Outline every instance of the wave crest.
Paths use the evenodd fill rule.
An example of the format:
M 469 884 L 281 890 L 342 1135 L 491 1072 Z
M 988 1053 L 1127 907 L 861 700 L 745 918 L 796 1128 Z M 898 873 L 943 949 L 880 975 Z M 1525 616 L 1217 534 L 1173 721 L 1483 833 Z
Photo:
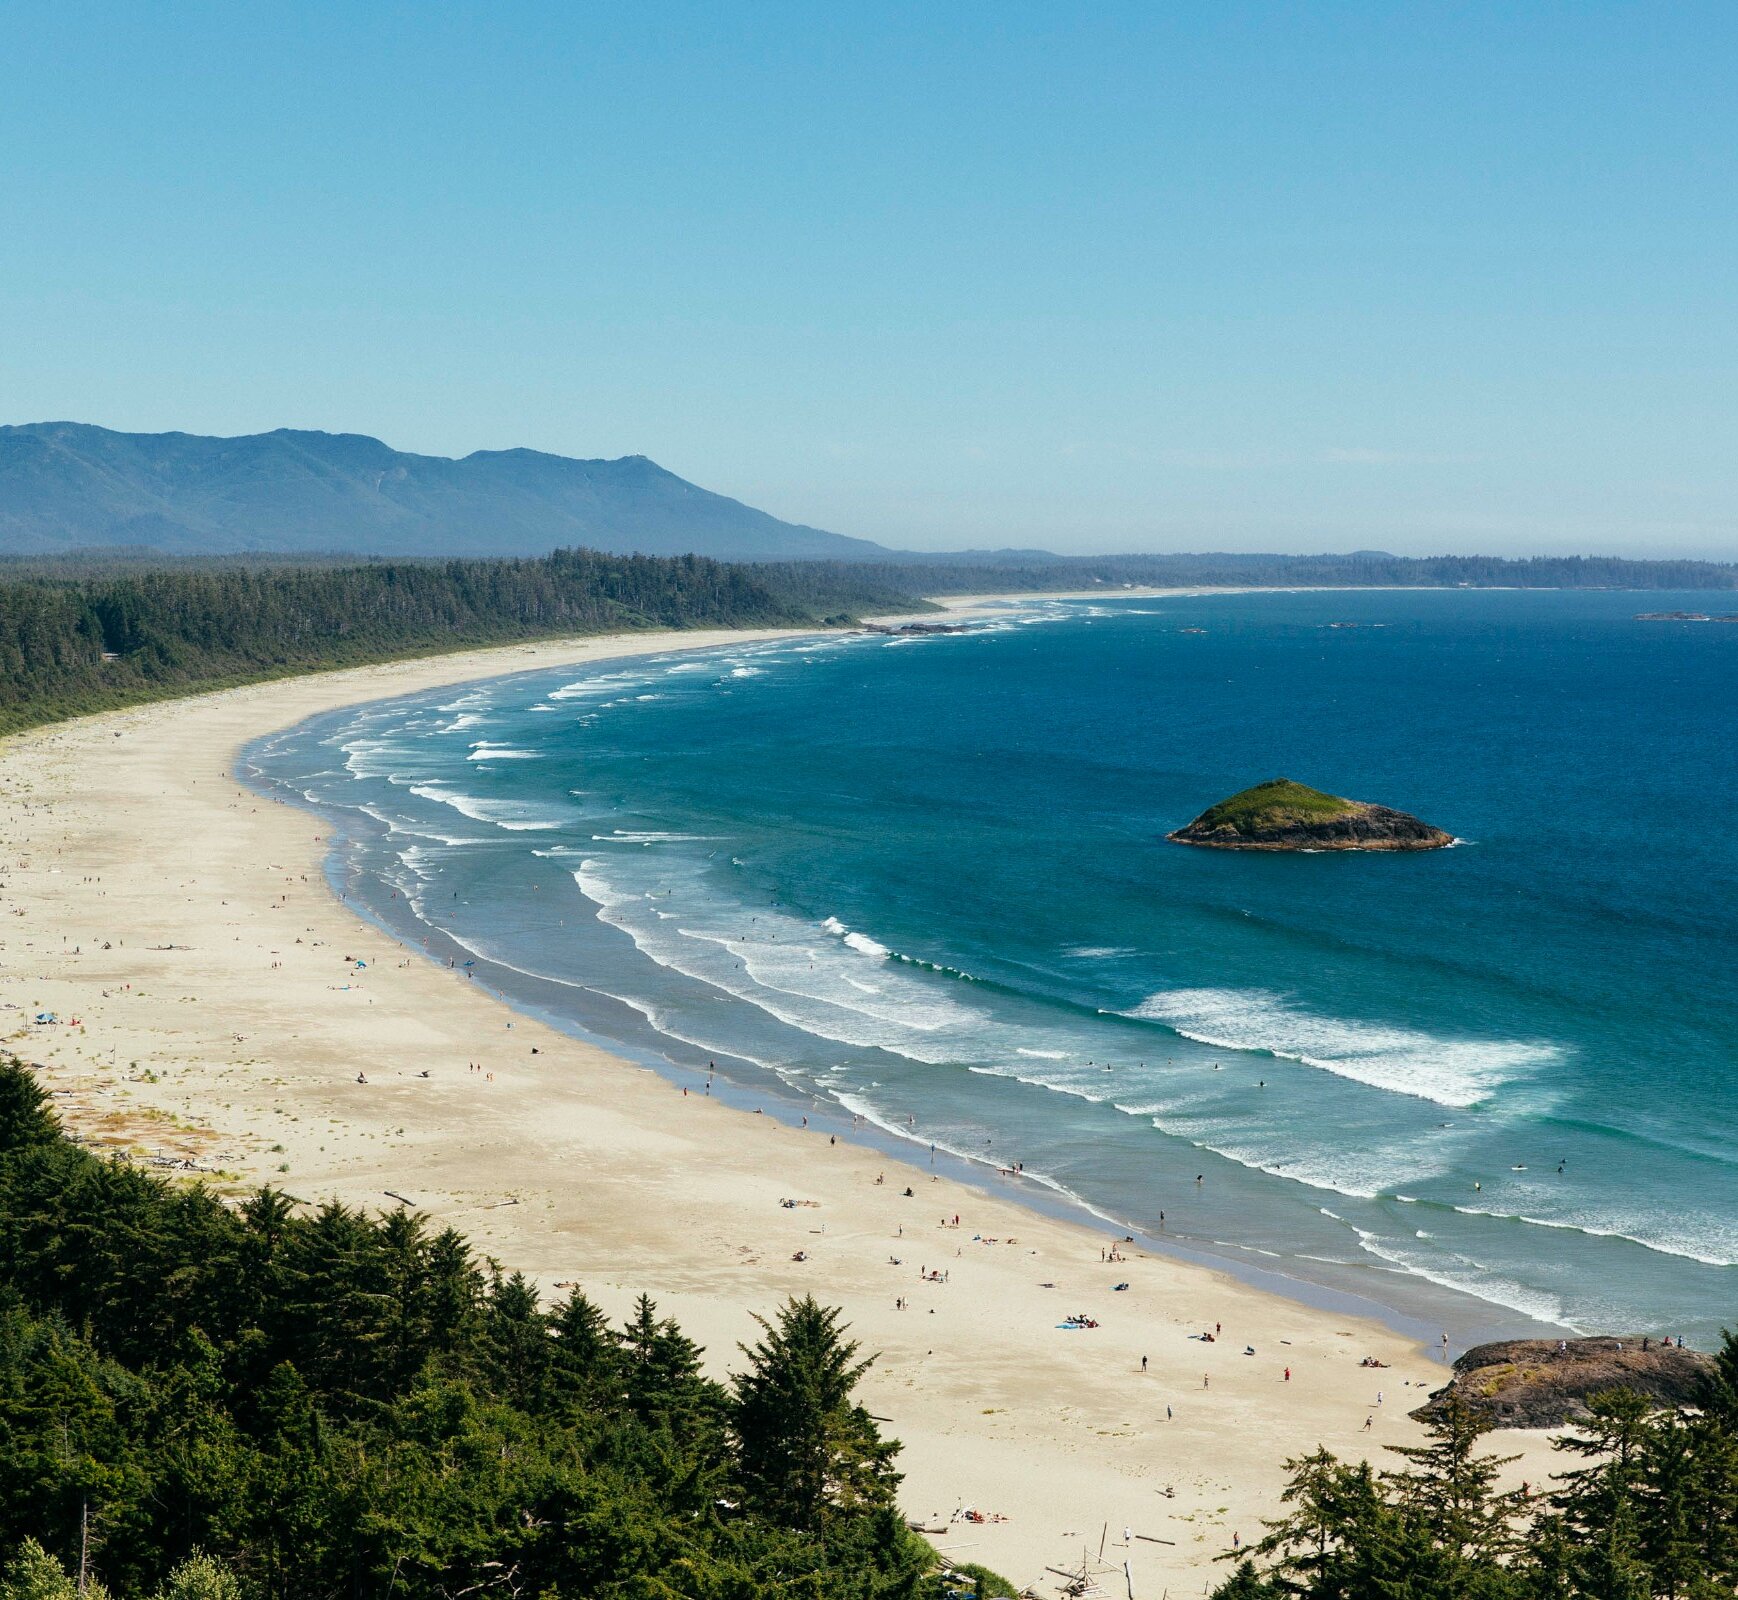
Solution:
M 1558 1046 L 1526 1041 L 1456 1039 L 1398 1025 L 1323 1016 L 1307 1012 L 1270 991 L 1197 988 L 1159 991 L 1125 1014 L 1134 1018 L 1161 1023 L 1180 1035 L 1211 1047 L 1289 1059 L 1385 1091 L 1422 1098 L 1443 1106 L 1464 1108 L 1479 1104 L 1501 1087 L 1561 1057 Z

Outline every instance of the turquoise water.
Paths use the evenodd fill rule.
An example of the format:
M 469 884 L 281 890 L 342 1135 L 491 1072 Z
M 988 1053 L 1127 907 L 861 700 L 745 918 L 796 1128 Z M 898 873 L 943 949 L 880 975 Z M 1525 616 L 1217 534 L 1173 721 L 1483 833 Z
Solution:
M 1354 592 L 1034 603 L 978 632 L 913 640 L 829 637 L 522 675 L 325 716 L 254 747 L 255 773 L 338 820 L 338 880 L 401 935 L 570 1024 L 690 1072 L 708 1064 L 773 1106 L 824 1111 L 988 1165 L 1024 1164 L 1022 1185 L 1195 1250 L 1355 1292 L 1470 1334 L 1540 1323 L 1681 1333 L 1702 1344 L 1738 1316 L 1738 831 L 1730 824 L 1738 721 L 1738 626 L 1636 622 L 1634 612 L 1696 606 L 1698 597 L 1580 593 Z M 1228 792 L 1277 774 L 1416 812 L 1465 842 L 1422 855 L 1246 855 L 1174 847 L 1162 835 Z

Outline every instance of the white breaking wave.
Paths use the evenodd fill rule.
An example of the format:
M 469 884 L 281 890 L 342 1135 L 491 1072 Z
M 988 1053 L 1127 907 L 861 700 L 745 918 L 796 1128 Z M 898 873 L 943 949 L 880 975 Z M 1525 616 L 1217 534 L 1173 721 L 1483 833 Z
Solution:
M 429 783 L 409 785 L 411 794 L 449 806 L 466 816 L 511 831 L 528 831 L 551 830 L 561 826 L 561 819 L 542 817 L 527 813 L 527 807 L 517 802 L 470 796 Z
M 892 1119 L 862 1095 L 835 1089 L 832 1095 L 846 1111 L 887 1133 L 912 1143 L 933 1145 L 936 1150 L 975 1166 L 1006 1171 L 1002 1158 L 985 1156 L 981 1150 L 968 1149 Z M 1057 1194 L 1094 1217 L 1122 1229 L 1129 1228 L 1126 1220 L 1095 1205 L 1078 1192 L 1045 1173 L 1028 1167 L 1021 1171 L 1020 1178 Z
M 548 692 L 546 698 L 553 701 L 596 698 L 615 694 L 631 689 L 642 689 L 648 685 L 643 673 L 612 673 L 577 681 Z
M 361 804 L 356 809 L 384 825 L 391 834 L 426 838 L 447 846 L 454 847 L 485 844 L 488 840 L 472 836 L 461 836 L 443 833 L 426 826 L 412 824 L 400 818 L 396 818 L 370 804 Z M 310 796 L 317 804 L 320 797 Z
M 631 844 L 640 845 L 670 842 L 711 842 L 721 837 L 686 833 L 650 830 L 639 831 L 618 829 L 609 834 L 592 834 L 591 838 L 594 842 Z
M 789 1026 L 848 1047 L 884 1049 L 930 1065 L 977 1059 L 988 1039 L 994 1049 L 1004 1045 L 997 1035 L 1007 1033 L 988 1012 L 956 1001 L 941 985 L 889 957 L 887 948 L 830 918 L 819 924 L 780 912 L 673 900 L 620 886 L 609 875 L 623 856 L 586 859 L 573 874 L 580 891 L 597 906 L 598 919 L 621 930 L 654 962 L 750 1003 Z
M 734 1059 L 771 1072 L 788 1081 L 796 1081 L 786 1063 L 748 1053 L 738 1045 L 722 1044 L 704 1039 L 674 1022 L 672 1013 L 650 1001 L 597 987 L 592 992 L 617 1002 L 638 1013 L 660 1034 L 700 1050 L 713 1057 L 722 1056 Z
M 1386 1091 L 1419 1097 L 1446 1106 L 1462 1108 L 1479 1104 L 1504 1085 L 1561 1057 L 1556 1046 L 1531 1042 L 1448 1038 L 1401 1026 L 1313 1015 L 1268 991 L 1197 988 L 1156 992 L 1127 1015 L 1164 1024 L 1179 1034 L 1214 1048 L 1266 1054 L 1295 1061 Z
M 1589 1221 L 1544 1218 L 1523 1213 L 1506 1213 L 1457 1204 L 1451 1208 L 1462 1215 L 1564 1231 L 1636 1244 L 1650 1251 L 1690 1260 L 1702 1265 L 1720 1268 L 1738 1265 L 1738 1230 L 1714 1222 L 1712 1233 L 1694 1230 L 1693 1224 L 1701 1219 L 1690 1217 L 1683 1219 L 1693 1226 L 1680 1232 L 1668 1221 L 1664 1227 L 1654 1219 L 1615 1226 L 1602 1226 Z
M 460 695 L 456 700 L 438 705 L 435 709 L 444 713 L 458 712 L 465 713 L 479 706 L 489 706 L 491 697 L 487 689 L 475 689 Z
M 358 737 L 350 740 L 341 746 L 345 768 L 357 779 L 389 778 L 411 759 L 410 753 L 402 745 L 386 739 Z
M 470 753 L 466 759 L 472 762 L 479 762 L 509 760 L 533 760 L 542 759 L 540 752 L 514 748 L 506 745 L 494 744 L 485 741 L 473 744 Z
M 1391 1270 L 1503 1306 L 1536 1320 L 1563 1326 L 1577 1333 L 1585 1331 L 1566 1319 L 1564 1304 L 1556 1295 L 1514 1281 L 1452 1252 L 1439 1252 L 1426 1259 L 1406 1251 L 1398 1241 L 1387 1240 L 1349 1223 L 1362 1250 Z

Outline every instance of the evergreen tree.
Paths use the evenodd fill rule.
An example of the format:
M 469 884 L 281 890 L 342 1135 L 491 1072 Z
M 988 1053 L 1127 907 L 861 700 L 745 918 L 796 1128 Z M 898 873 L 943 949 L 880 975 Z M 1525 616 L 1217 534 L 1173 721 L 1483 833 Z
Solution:
M 80 1600 L 80 1592 L 77 1584 L 34 1538 L 26 1538 L 0 1576 L 0 1600 Z M 106 1591 L 100 1583 L 87 1582 L 82 1600 L 106 1600 Z
M 1253 1560 L 1246 1556 L 1241 1559 L 1232 1577 L 1213 1591 L 1215 1600 L 1274 1600 L 1283 1595 L 1308 1591 L 1287 1588 L 1274 1581 L 1265 1580 L 1258 1572 Z
M 0 1074 L 0 1151 L 13 1151 L 53 1145 L 59 1129 L 49 1108 L 47 1094 L 29 1073 L 19 1070 Z
M 568 1409 L 616 1410 L 623 1397 L 623 1374 L 619 1349 L 603 1312 L 577 1288 L 550 1314 L 549 1325 L 552 1337 L 550 1382 L 553 1401 Z
M 62 1600 L 66 1564 L 87 1550 L 92 1571 L 130 1600 L 313 1600 L 595 1596 L 602 1600 L 786 1600 L 933 1600 L 934 1554 L 882 1499 L 835 1496 L 822 1541 L 742 1500 L 725 1390 L 702 1373 L 699 1348 L 647 1298 L 618 1334 L 577 1291 L 546 1318 L 525 1279 L 479 1268 L 463 1238 L 400 1211 L 377 1217 L 331 1204 L 309 1211 L 268 1190 L 230 1208 L 208 1193 L 101 1160 L 65 1141 L 52 1126 L 0 1150 L 0 1551 L 39 1540 L 20 1554 L 0 1600 Z M 27 1128 L 37 1099 L 24 1068 L 0 1058 L 0 1099 Z
M 634 1313 L 618 1335 L 625 1404 L 644 1423 L 686 1431 L 717 1411 L 717 1400 L 712 1387 L 704 1377 L 701 1364 L 702 1349 L 686 1337 L 672 1320 L 658 1318 L 655 1301 L 643 1294 L 637 1298 Z
M 1632 1570 L 1640 1555 L 1632 1499 L 1643 1458 L 1650 1424 L 1648 1402 L 1631 1391 L 1616 1390 L 1592 1396 L 1576 1432 L 1553 1439 L 1553 1449 L 1590 1463 L 1557 1475 L 1558 1488 L 1549 1496 L 1567 1540 L 1583 1553 L 1583 1562 L 1597 1562 L 1601 1576 L 1596 1579 L 1571 1562 L 1580 1583 L 1620 1589 L 1634 1581 Z
M 197 1552 L 172 1571 L 165 1585 L 156 1592 L 151 1600 L 243 1600 L 243 1592 L 235 1576 L 226 1568 L 202 1553 Z
M 1647 1432 L 1632 1493 L 1633 1511 L 1641 1557 L 1649 1566 L 1655 1591 L 1666 1600 L 1698 1595 L 1707 1584 L 1725 1584 L 1728 1593 L 1738 1589 L 1738 1442 L 1718 1418 L 1666 1414 L 1655 1419 Z
M 1738 1433 L 1738 1333 L 1724 1329 L 1721 1347 L 1716 1353 L 1713 1372 L 1704 1380 L 1697 1398 L 1700 1409 L 1712 1419 L 1718 1421 L 1730 1432 Z
M 1476 1455 L 1478 1440 L 1491 1429 L 1491 1423 L 1475 1414 L 1457 1393 L 1452 1393 L 1426 1427 L 1431 1443 L 1421 1446 L 1387 1446 L 1390 1451 L 1413 1464 L 1410 1470 L 1383 1475 L 1399 1506 L 1415 1513 L 1429 1537 L 1457 1562 L 1487 1560 L 1503 1556 L 1514 1547 L 1510 1522 L 1519 1507 L 1519 1494 L 1497 1495 L 1494 1484 L 1501 1467 L 1519 1458 Z
M 853 1401 L 853 1391 L 874 1358 L 858 1359 L 858 1343 L 845 1339 L 837 1308 L 823 1308 L 810 1296 L 788 1301 L 774 1324 L 757 1317 L 765 1337 L 753 1347 L 741 1347 L 750 1365 L 734 1379 L 736 1399 L 732 1420 L 739 1453 L 739 1469 L 748 1501 L 780 1524 L 812 1532 L 823 1528 L 835 1512 L 853 1513 L 890 1503 L 900 1477 L 891 1466 L 898 1447 L 883 1440 L 865 1408 Z
M 1264 1523 L 1267 1532 L 1240 1561 L 1247 1566 L 1252 1555 L 1268 1564 L 1268 1585 L 1275 1594 L 1327 1596 L 1345 1592 L 1346 1549 L 1364 1542 L 1381 1508 L 1375 1476 L 1366 1462 L 1347 1467 L 1322 1446 L 1309 1455 L 1285 1462 L 1289 1478 L 1281 1502 L 1294 1507 L 1288 1516 Z
M 293 1366 L 282 1362 L 265 1378 L 248 1409 L 252 1436 L 260 1441 L 245 1487 L 246 1529 L 232 1547 L 250 1550 L 260 1586 L 269 1600 L 296 1600 L 301 1576 L 326 1566 L 342 1515 L 335 1503 L 340 1497 L 343 1465 L 312 1395 Z
M 512 1404 L 534 1410 L 545 1398 L 552 1365 L 552 1353 L 548 1326 L 540 1311 L 537 1293 L 526 1278 L 518 1272 L 503 1278 L 497 1269 L 491 1280 L 486 1309 L 485 1336 L 491 1388 Z

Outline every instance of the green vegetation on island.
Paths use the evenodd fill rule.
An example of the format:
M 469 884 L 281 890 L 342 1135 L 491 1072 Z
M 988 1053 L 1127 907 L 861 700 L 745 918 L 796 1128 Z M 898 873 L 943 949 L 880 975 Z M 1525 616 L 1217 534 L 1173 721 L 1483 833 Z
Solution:
M 1251 787 L 1209 808 L 1197 821 L 1210 827 L 1227 826 L 1244 833 L 1281 822 L 1311 823 L 1352 814 L 1356 809 L 1355 803 L 1285 778 L 1276 778 Z
M 1207 809 L 1188 825 L 1167 835 L 1174 842 L 1220 849 L 1273 850 L 1415 850 L 1440 848 L 1453 842 L 1453 836 L 1392 808 L 1341 798 L 1285 778 L 1276 778 L 1250 787 Z
M 267 1188 L 238 1204 L 87 1152 L 63 1135 L 29 1070 L 0 1060 L 0 1600 L 70 1600 L 82 1562 L 87 1600 L 335 1600 L 362 1595 L 432 1600 L 940 1600 L 940 1595 L 1012 1593 L 997 1579 L 949 1573 L 897 1514 L 895 1452 L 853 1392 L 867 1364 L 833 1311 L 805 1297 L 767 1320 L 727 1386 L 704 1375 L 700 1350 L 644 1296 L 619 1328 L 577 1289 L 549 1308 L 525 1279 L 476 1258 L 464 1238 L 405 1210 L 372 1217 L 331 1202 L 312 1209 Z

